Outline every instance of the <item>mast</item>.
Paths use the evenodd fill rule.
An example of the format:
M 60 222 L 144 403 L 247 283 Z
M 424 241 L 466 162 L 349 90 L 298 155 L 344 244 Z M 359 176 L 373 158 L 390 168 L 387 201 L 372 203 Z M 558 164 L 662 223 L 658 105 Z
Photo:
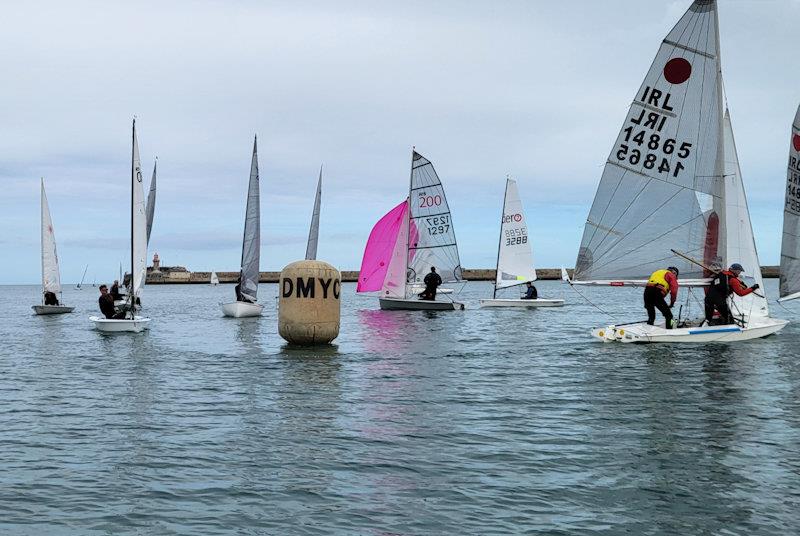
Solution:
M 45 279 L 44 254 L 44 225 L 45 217 L 44 219 L 45 203 L 45 196 L 44 181 L 42 176 L 41 181 L 41 190 L 40 201 L 41 209 L 40 220 L 41 230 L 40 241 L 41 247 L 40 251 L 41 261 L 42 293 L 41 300 L 44 305 Z
M 414 156 L 416 153 L 415 146 L 412 146 L 412 156 L 409 179 L 409 191 L 407 201 L 408 206 L 407 208 L 406 229 L 405 265 L 404 288 L 404 298 L 408 298 L 408 274 L 409 268 L 408 264 L 409 260 L 410 228 L 411 216 L 411 196 L 413 185 Z
M 131 241 L 130 239 L 131 273 L 130 290 L 128 298 L 130 299 L 130 306 L 131 318 L 135 317 L 133 312 L 135 301 L 134 283 L 135 271 L 134 246 L 135 221 L 134 223 L 134 187 L 136 178 L 135 175 L 134 155 L 136 140 L 135 122 L 136 120 L 134 116 L 132 127 L 131 175 Z
M 496 275 L 495 280 L 493 286 L 493 299 L 497 298 L 496 297 L 497 283 L 497 279 L 499 268 L 500 253 L 500 249 L 502 245 L 503 223 L 503 219 L 505 215 L 506 203 L 508 191 L 508 188 L 510 177 L 508 174 L 505 189 L 503 201 L 503 206 L 501 210 L 501 222 L 499 235 L 497 252 L 496 269 Z

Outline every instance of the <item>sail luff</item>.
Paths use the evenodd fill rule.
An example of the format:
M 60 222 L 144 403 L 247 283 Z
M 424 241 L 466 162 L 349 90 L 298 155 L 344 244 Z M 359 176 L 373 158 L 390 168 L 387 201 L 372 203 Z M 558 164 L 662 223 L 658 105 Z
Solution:
M 321 203 L 321 192 L 322 170 L 322 165 L 320 168 L 314 204 L 309 232 L 305 260 L 316 260 L 319 234 L 319 223 Z
M 779 292 L 781 301 L 788 301 L 800 297 L 800 106 L 798 106 L 791 129 L 784 201 L 782 238 L 781 249 L 780 274 Z
M 257 295 L 260 270 L 260 209 L 259 176 L 257 150 L 257 137 L 254 137 L 253 149 L 247 199 L 242 251 L 240 276 L 239 281 L 241 294 L 253 302 L 257 301 Z
M 146 206 L 146 217 L 147 225 L 146 223 L 147 244 L 149 244 L 154 217 L 155 203 L 156 199 L 157 177 L 157 156 L 154 163 L 151 181 L 149 187 Z
M 61 293 L 60 274 L 54 231 L 43 179 L 42 177 L 41 182 L 41 255 L 42 277 L 42 292 Z
M 503 234 L 503 218 L 505 214 L 506 205 L 510 180 L 507 176 L 503 200 L 503 205 L 501 211 L 501 222 L 499 232 L 496 265 L 496 276 L 493 288 L 493 299 L 497 298 L 496 297 L 498 283 L 500 276 L 500 256 Z
M 142 170 L 136 131 L 135 118 L 133 124 L 132 160 L 131 195 L 131 258 L 132 290 L 130 299 L 134 302 L 139 297 L 146 282 L 147 244 L 147 222 Z

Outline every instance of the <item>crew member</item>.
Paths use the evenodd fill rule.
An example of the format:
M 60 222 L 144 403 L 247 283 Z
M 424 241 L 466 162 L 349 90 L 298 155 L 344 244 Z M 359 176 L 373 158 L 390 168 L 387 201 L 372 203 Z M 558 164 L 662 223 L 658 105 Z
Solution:
M 110 294 L 113 300 L 121 300 L 122 296 L 119 291 L 119 281 L 115 280 L 111 287 L 110 292 Z
M 648 315 L 647 324 L 654 325 L 655 319 L 655 309 L 658 309 L 664 317 L 665 321 L 666 329 L 672 329 L 673 325 L 673 316 L 670 308 L 673 307 L 677 297 L 678 289 L 678 280 L 679 270 L 675 267 L 670 267 L 665 270 L 656 270 L 650 277 L 644 291 L 644 305 Z M 671 302 L 667 305 L 665 298 L 669 293 Z
M 251 303 L 255 302 L 248 296 L 242 293 L 242 285 L 241 280 L 242 282 L 241 275 L 239 281 L 235 287 L 235 293 L 237 301 L 242 302 Z
M 531 282 L 528 282 L 526 288 L 526 292 L 522 299 L 538 299 L 538 292 L 535 286 L 533 286 Z
M 705 299 L 705 312 L 706 320 L 709 325 L 720 324 L 733 324 L 733 318 L 727 302 L 728 298 L 733 292 L 740 296 L 745 296 L 752 293 L 760 287 L 757 283 L 750 288 L 738 278 L 744 270 L 740 263 L 733 263 L 728 270 L 723 270 L 715 275 Z M 713 318 L 715 310 L 719 313 L 719 319 L 714 322 Z
M 423 281 L 425 285 L 425 289 L 420 296 L 421 299 L 433 301 L 436 297 L 437 289 L 442 283 L 441 277 L 436 273 L 436 269 L 432 266 L 430 272 L 425 277 Z
M 55 293 L 51 291 L 44 291 L 44 305 L 56 306 L 60 305 Z
M 121 319 L 125 317 L 125 312 L 116 313 L 114 305 L 114 300 L 111 294 L 109 293 L 106 285 L 102 284 L 99 288 L 100 296 L 98 301 L 101 312 L 108 319 Z

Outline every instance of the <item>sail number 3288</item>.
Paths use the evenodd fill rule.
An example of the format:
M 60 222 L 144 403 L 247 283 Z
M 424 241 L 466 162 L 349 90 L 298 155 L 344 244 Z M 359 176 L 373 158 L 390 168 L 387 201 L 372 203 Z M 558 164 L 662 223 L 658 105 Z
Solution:
M 686 159 L 691 153 L 692 144 L 688 142 L 682 142 L 678 148 L 676 139 L 667 139 L 662 141 L 659 134 L 653 133 L 646 140 L 646 131 L 642 130 L 633 136 L 633 126 L 623 129 L 626 144 L 621 144 L 616 154 L 617 161 L 625 161 L 634 166 L 641 164 L 647 170 L 655 169 L 660 173 L 670 173 L 676 178 L 685 167 L 681 160 Z M 679 159 L 672 168 L 669 159 L 655 153 L 660 150 L 665 155 L 676 153 Z M 646 145 L 646 149 L 653 151 L 644 153 L 639 149 L 629 147 L 628 142 L 633 142 L 639 147 Z

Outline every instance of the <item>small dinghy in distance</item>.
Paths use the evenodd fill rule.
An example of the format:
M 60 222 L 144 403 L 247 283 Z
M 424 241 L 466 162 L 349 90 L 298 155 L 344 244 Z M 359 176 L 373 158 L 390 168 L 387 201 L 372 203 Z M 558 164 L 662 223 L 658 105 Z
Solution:
M 564 305 L 564 300 L 539 298 L 533 299 L 511 298 L 497 298 L 497 291 L 527 284 L 537 279 L 525 216 L 515 179 L 507 178 L 503 207 L 501 214 L 500 234 L 496 267 L 496 278 L 493 290 L 493 299 L 480 299 L 480 307 L 514 307 L 519 308 L 548 307 L 555 307 Z
M 260 208 L 259 175 L 257 156 L 257 138 L 254 138 L 250 175 L 248 189 L 242 249 L 241 266 L 238 283 L 236 287 L 237 301 L 219 304 L 225 316 L 237 318 L 261 316 L 264 306 L 256 303 L 260 273 Z
M 635 98 L 608 159 L 586 223 L 571 284 L 623 286 L 645 286 L 652 273 L 670 266 L 679 267 L 681 292 L 691 296 L 693 287 L 709 286 L 714 271 L 739 262 L 752 283 L 763 284 L 729 114 L 725 106 L 720 61 L 717 1 L 696 0 L 665 38 Z M 788 322 L 770 317 L 766 297 L 753 292 L 745 296 L 732 296 L 728 302 L 736 323 L 727 325 L 707 325 L 702 317 L 695 319 L 679 318 L 675 329 L 638 323 L 594 328 L 592 336 L 606 342 L 664 342 L 681 343 L 742 341 L 766 336 L 781 330 Z M 702 304 L 703 294 L 695 298 Z
M 412 164 L 409 197 L 384 216 L 373 228 L 364 251 L 357 289 L 359 293 L 380 291 L 379 300 L 380 308 L 386 310 L 464 310 L 464 304 L 450 300 L 424 300 L 419 298 L 415 288 L 424 287 L 424 278 L 434 266 L 443 282 L 461 282 L 462 276 L 458 250 L 449 209 L 441 182 L 430 161 L 412 150 Z
M 215 271 L 212 271 L 210 278 L 210 285 L 212 286 L 216 286 L 219 284 L 219 280 L 218 276 Z
M 800 107 L 798 107 L 792 126 L 791 133 L 784 209 L 783 232 L 781 254 L 779 291 L 780 295 L 780 302 L 790 301 L 800 297 Z
M 44 181 L 42 177 L 41 182 L 41 257 L 42 279 L 42 304 L 31 306 L 36 315 L 46 315 L 70 313 L 75 309 L 71 306 L 57 305 L 45 305 L 45 294 L 50 293 L 61 296 L 62 290 L 60 280 L 60 272 L 54 231 L 45 190 Z
M 131 291 L 127 297 L 125 318 L 115 319 L 108 319 L 104 317 L 94 316 L 88 317 L 99 331 L 111 333 L 126 332 L 140 332 L 149 327 L 150 319 L 136 314 L 142 308 L 137 304 L 146 281 L 147 233 L 147 221 L 144 191 L 135 122 L 134 118 L 132 129 L 131 205 Z

